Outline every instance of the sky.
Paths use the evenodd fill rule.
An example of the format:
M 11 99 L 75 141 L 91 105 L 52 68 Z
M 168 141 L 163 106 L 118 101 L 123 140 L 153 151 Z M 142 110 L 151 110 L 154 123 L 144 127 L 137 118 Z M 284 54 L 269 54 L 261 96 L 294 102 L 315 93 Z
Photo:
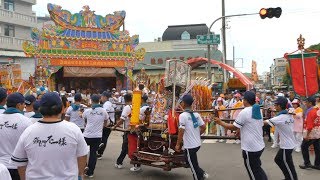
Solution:
M 320 1 L 315 0 L 225 0 L 225 15 L 248 13 L 258 13 L 261 8 L 278 7 L 282 7 L 282 14 L 280 18 L 265 19 L 261 19 L 259 15 L 238 17 L 234 17 L 227 19 L 227 24 L 228 28 L 226 31 L 227 59 L 232 60 L 234 56 L 236 60 L 236 67 L 243 72 L 251 72 L 251 61 L 255 60 L 257 63 L 258 74 L 268 71 L 275 58 L 283 57 L 284 53 L 290 53 L 297 50 L 297 39 L 301 33 L 306 41 L 305 47 L 320 43 L 319 25 L 320 5 Z M 160 37 L 169 25 L 176 25 L 205 23 L 209 26 L 213 21 L 221 16 L 221 0 L 37 0 L 37 4 L 33 8 L 39 17 L 48 14 L 47 7 L 47 3 L 51 3 L 61 5 L 63 9 L 69 10 L 73 13 L 79 12 L 82 9 L 83 5 L 87 5 L 99 15 L 104 15 L 121 10 L 126 10 L 126 15 L 125 26 L 131 35 L 138 34 L 140 38 L 140 42 L 151 42 Z M 219 21 L 213 25 L 212 31 L 217 34 L 221 33 L 222 22 Z M 233 46 L 236 51 L 233 56 Z

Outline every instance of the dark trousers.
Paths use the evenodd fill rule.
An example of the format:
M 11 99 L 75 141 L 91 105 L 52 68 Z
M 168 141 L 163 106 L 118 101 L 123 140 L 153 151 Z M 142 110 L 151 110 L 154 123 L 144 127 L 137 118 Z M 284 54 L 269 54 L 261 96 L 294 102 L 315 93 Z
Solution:
M 13 180 L 20 180 L 20 177 L 17 169 L 8 169 L 9 172 L 12 179 Z
M 200 145 L 199 147 L 190 149 L 185 149 L 184 154 L 185 154 L 185 158 L 189 165 L 191 169 L 193 175 L 193 179 L 196 180 L 203 180 L 204 178 L 204 170 L 202 170 L 199 166 L 198 160 L 197 157 L 197 153 L 200 148 Z
M 91 146 L 90 147 L 90 154 L 89 158 L 88 167 L 89 168 L 87 172 L 88 175 L 90 175 L 94 174 L 94 170 L 96 165 L 97 159 L 97 155 L 96 153 L 98 149 L 99 145 L 101 141 L 101 138 L 85 138 L 87 145 Z
M 316 166 L 320 166 L 320 139 L 312 139 L 310 140 L 303 140 L 301 147 L 303 157 L 305 166 L 306 165 L 311 165 L 309 154 L 309 146 L 312 145 L 314 146 L 315 161 L 314 164 Z
M 107 143 L 109 136 L 111 132 L 111 129 L 109 128 L 104 127 L 103 130 L 103 132 L 101 140 L 101 147 L 100 144 L 97 152 L 97 154 L 102 155 L 103 155 L 104 152 L 107 145 Z
M 117 163 L 118 165 L 122 165 L 123 163 L 124 158 L 125 158 L 128 153 L 128 133 L 124 133 L 123 136 L 123 140 L 121 152 L 118 158 L 117 159 Z
M 251 180 L 255 179 L 256 180 L 266 180 L 268 179 L 264 171 L 261 167 L 261 162 L 260 158 L 264 150 L 263 150 L 256 152 L 252 152 L 244 151 L 243 149 L 242 153 L 244 161 L 245 166 L 249 176 Z
M 263 127 L 263 131 L 264 133 L 262 134 L 266 135 L 264 134 L 268 135 L 268 140 L 271 141 L 271 133 L 270 135 L 271 126 L 269 125 L 265 125 Z
M 279 167 L 283 173 L 285 177 L 285 180 L 298 180 L 297 174 L 295 169 L 293 161 L 292 156 L 293 149 L 279 149 L 279 150 L 274 160 Z

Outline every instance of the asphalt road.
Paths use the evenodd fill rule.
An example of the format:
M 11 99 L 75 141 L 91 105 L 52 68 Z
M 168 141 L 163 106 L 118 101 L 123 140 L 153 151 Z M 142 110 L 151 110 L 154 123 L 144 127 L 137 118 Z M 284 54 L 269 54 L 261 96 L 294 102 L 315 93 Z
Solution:
M 125 160 L 123 169 L 116 169 L 114 166 L 116 159 L 120 153 L 122 140 L 119 132 L 112 132 L 109 138 L 108 145 L 102 160 L 98 160 L 94 176 L 95 177 L 90 179 L 101 180 L 165 180 L 163 179 L 172 180 L 192 180 L 191 170 L 184 168 L 175 169 L 169 172 L 164 171 L 156 168 L 142 166 L 143 170 L 139 172 L 132 172 L 128 169 L 133 166 L 129 162 L 128 156 Z M 221 180 L 231 180 L 235 179 L 240 180 L 245 180 L 249 179 L 244 166 L 241 154 L 240 145 L 235 144 L 217 143 L 212 143 L 204 143 L 198 153 L 198 157 L 200 165 L 211 177 L 208 179 Z M 270 149 L 271 143 L 266 142 L 266 147 L 267 146 L 262 156 L 262 165 L 267 174 L 269 180 L 278 180 L 283 179 L 282 173 L 273 160 L 278 149 Z M 320 170 L 301 170 L 298 166 L 302 161 L 302 157 L 301 153 L 294 153 L 293 156 L 298 176 L 300 180 L 318 180 L 320 177 Z

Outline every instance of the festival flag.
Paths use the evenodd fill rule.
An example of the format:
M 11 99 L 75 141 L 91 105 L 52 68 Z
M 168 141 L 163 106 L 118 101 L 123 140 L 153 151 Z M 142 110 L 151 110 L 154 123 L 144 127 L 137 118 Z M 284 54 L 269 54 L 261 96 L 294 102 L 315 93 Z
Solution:
M 316 53 L 305 53 L 303 54 L 304 64 L 302 58 L 302 54 L 297 54 L 287 55 L 286 59 L 287 58 L 289 62 L 290 66 L 290 71 L 292 79 L 292 82 L 294 90 L 298 95 L 306 97 L 307 96 L 311 96 L 317 93 L 319 89 L 318 84 L 318 66 L 317 62 L 318 54 Z M 306 81 L 305 83 L 304 79 L 305 77 Z M 304 65 L 304 70 L 303 67 L 303 63 Z

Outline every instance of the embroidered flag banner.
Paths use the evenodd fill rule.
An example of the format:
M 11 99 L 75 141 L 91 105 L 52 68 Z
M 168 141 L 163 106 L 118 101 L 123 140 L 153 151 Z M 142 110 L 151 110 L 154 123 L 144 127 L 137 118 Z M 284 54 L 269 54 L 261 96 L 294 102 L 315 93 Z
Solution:
M 294 90 L 298 95 L 306 97 L 307 96 L 311 96 L 315 94 L 319 91 L 318 78 L 318 66 L 317 62 L 318 54 L 316 53 L 305 53 L 303 54 L 304 64 L 302 58 L 302 54 L 297 54 L 287 55 L 286 59 L 287 58 L 289 62 L 291 75 L 292 79 L 292 82 Z M 303 63 L 305 68 L 304 70 L 303 68 Z M 304 77 L 305 74 L 305 79 Z

